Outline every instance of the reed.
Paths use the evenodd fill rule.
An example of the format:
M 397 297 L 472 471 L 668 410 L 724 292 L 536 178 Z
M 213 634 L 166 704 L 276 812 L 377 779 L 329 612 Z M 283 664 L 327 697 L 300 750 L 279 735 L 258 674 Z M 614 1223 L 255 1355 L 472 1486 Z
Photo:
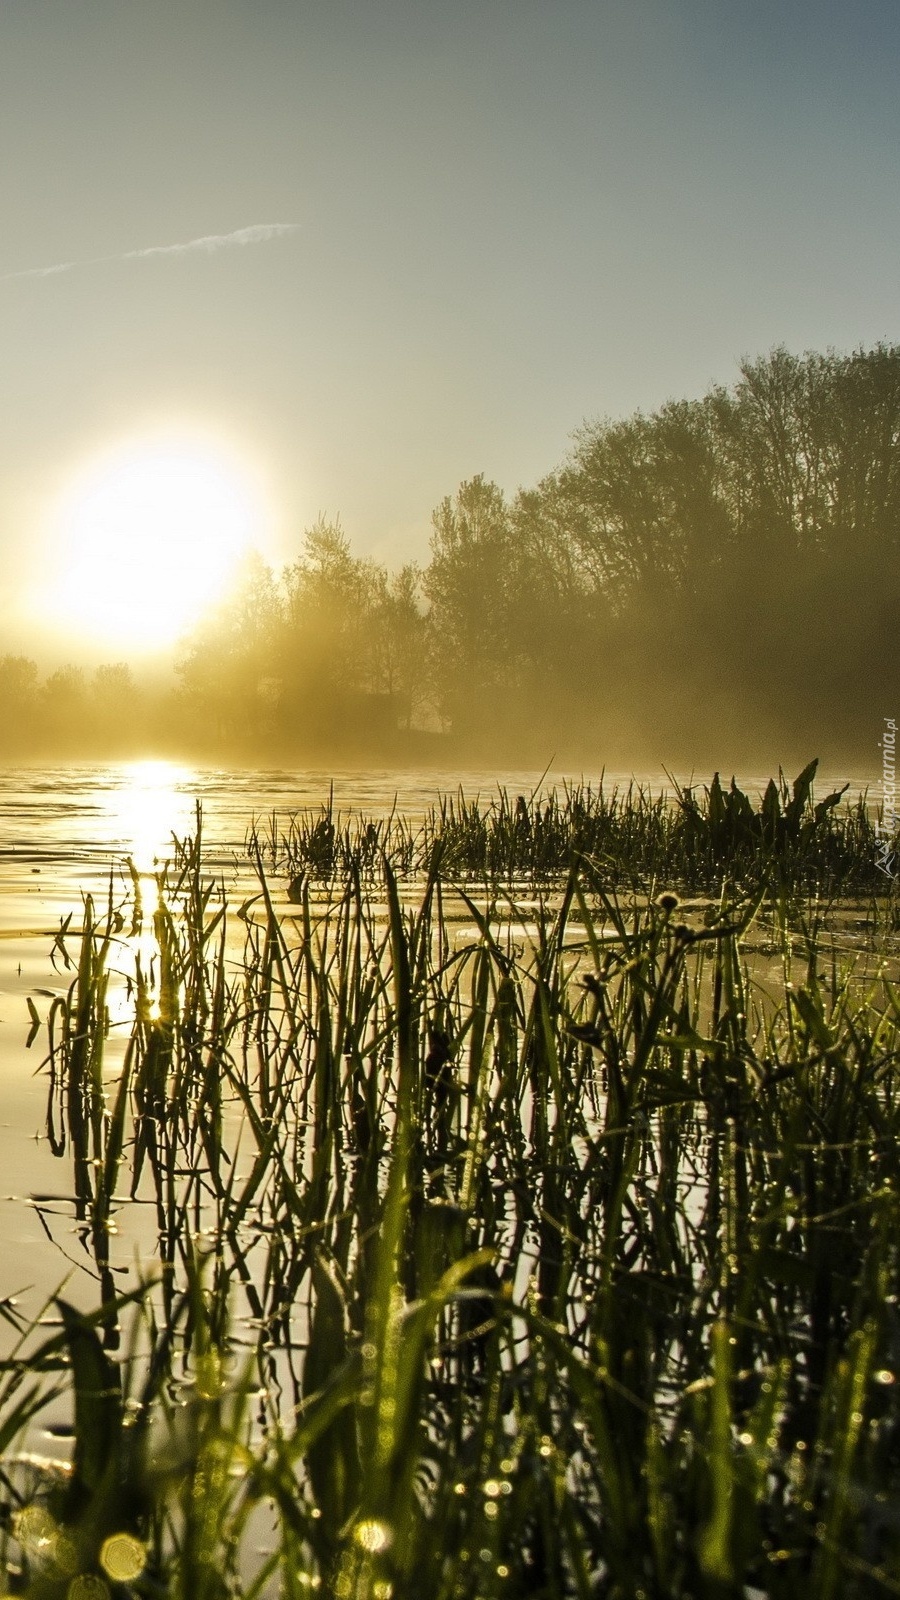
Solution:
M 304 878 L 323 884 L 341 883 L 353 870 L 378 879 L 385 858 L 400 877 L 422 877 L 436 861 L 447 880 L 474 878 L 505 884 L 543 884 L 564 879 L 574 861 L 589 856 L 602 871 L 605 881 L 627 890 L 671 882 L 688 891 L 719 889 L 724 881 L 747 885 L 766 879 L 828 893 L 891 892 L 893 883 L 879 866 L 877 820 L 863 799 L 842 805 L 842 789 L 817 802 L 812 789 L 818 762 L 812 761 L 790 785 L 782 775 L 771 781 L 757 806 L 734 780 L 725 788 L 717 773 L 707 786 L 674 786 L 670 796 L 632 784 L 624 791 L 586 784 L 568 784 L 547 794 L 468 796 L 462 791 L 441 797 L 417 827 L 398 813 L 378 819 L 336 811 L 333 796 L 317 811 L 298 812 L 283 826 L 276 818 L 254 835 L 254 846 L 271 870 L 287 877 L 297 894 Z
M 900 1164 L 900 1007 L 888 973 L 866 981 L 814 925 L 793 933 L 786 900 L 766 937 L 781 941 L 781 993 L 757 988 L 745 952 L 774 903 L 766 881 L 687 914 L 672 893 L 644 901 L 617 898 L 602 851 L 587 851 L 536 905 L 533 937 L 523 941 L 500 890 L 477 901 L 462 882 L 468 930 L 447 917 L 446 857 L 434 843 L 414 899 L 401 892 L 392 856 L 350 855 L 323 903 L 304 868 L 287 911 L 270 880 L 258 840 L 259 897 L 242 909 L 243 954 L 232 953 L 224 895 L 205 873 L 199 834 L 160 876 L 153 962 L 130 974 L 135 1004 L 121 1072 L 99 1072 L 111 962 L 126 968 L 128 906 L 86 907 L 62 1055 L 57 1007 L 47 1062 L 53 1147 L 69 1167 L 86 1259 L 98 1269 L 101 1303 L 86 1311 L 59 1299 L 56 1329 L 20 1326 L 0 1384 L 4 1558 L 10 1586 L 50 1600 L 122 1595 L 406 1597 L 609 1597 L 882 1596 L 896 1593 L 900 1552 L 897 1280 Z M 73 1393 L 74 1456 L 71 1470 L 38 1472 L 11 1457 L 13 1441 L 60 1385 Z M 129 1214 L 151 1202 L 158 1260 L 128 1291 Z M 647 798 L 615 811 L 629 827 L 672 825 Z

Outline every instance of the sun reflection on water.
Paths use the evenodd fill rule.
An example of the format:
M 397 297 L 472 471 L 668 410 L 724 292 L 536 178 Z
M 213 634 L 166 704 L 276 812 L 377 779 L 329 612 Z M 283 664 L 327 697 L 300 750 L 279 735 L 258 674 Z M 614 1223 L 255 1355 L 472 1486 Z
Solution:
M 104 800 L 106 839 L 114 851 L 129 859 L 135 876 L 131 909 L 125 909 L 124 939 L 145 977 L 151 977 L 150 1017 L 158 1015 L 158 997 L 152 977 L 157 951 L 154 921 L 161 904 L 160 875 L 173 854 L 173 837 L 184 838 L 195 828 L 193 769 L 159 758 L 122 763 L 109 771 Z M 111 1021 L 128 1028 L 132 1014 L 130 992 L 124 984 L 114 984 L 107 997 Z
M 109 809 L 108 820 L 111 836 L 118 840 L 140 875 L 151 875 L 171 853 L 173 834 L 183 838 L 193 829 L 194 801 L 190 791 L 190 769 L 165 760 L 150 759 L 121 764 L 121 783 L 112 787 L 107 796 Z

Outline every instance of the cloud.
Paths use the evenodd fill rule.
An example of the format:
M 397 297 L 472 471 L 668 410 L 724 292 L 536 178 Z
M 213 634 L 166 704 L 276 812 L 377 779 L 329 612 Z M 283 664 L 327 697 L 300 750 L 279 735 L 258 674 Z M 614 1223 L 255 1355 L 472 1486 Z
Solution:
M 213 253 L 225 248 L 267 242 L 273 239 L 290 235 L 299 230 L 299 223 L 270 223 L 253 225 L 224 234 L 202 236 L 185 243 L 161 246 L 153 246 L 142 249 L 125 252 L 122 256 L 108 259 L 138 259 L 161 255 L 167 256 L 198 252 Z
M 151 246 L 119 253 L 25 269 L 0 275 L 0 282 L 17 279 L 42 278 L 64 274 L 81 267 L 162 256 L 178 256 L 194 253 L 212 254 L 224 249 L 263 243 L 299 232 L 300 224 L 279 222 L 255 224 L 223 234 L 206 235 L 181 243 Z

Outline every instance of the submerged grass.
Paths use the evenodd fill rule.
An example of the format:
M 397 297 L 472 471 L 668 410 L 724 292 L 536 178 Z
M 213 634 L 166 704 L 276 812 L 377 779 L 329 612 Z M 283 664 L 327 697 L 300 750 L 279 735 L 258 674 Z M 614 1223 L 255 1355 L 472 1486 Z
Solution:
M 414 906 L 401 897 L 393 861 L 351 857 L 324 908 L 301 873 L 290 915 L 281 914 L 263 868 L 240 963 L 230 960 L 225 902 L 204 872 L 199 832 L 160 877 L 153 960 L 128 973 L 134 1007 L 121 1067 L 103 1070 L 107 994 L 126 958 L 127 907 L 86 905 L 71 988 L 50 1013 L 48 1135 L 71 1172 L 73 1207 L 100 1299 L 90 1312 L 59 1299 L 54 1328 L 22 1326 L 0 1384 L 4 1556 L 7 1587 L 38 1597 L 323 1595 L 375 1600 L 606 1597 L 882 1596 L 900 1593 L 900 1322 L 897 1303 L 900 1230 L 900 1000 L 886 975 L 864 984 L 815 931 L 782 942 L 783 986 L 776 1000 L 755 990 L 743 954 L 766 893 L 780 895 L 778 925 L 789 926 L 785 886 L 732 894 L 688 922 L 673 895 L 623 909 L 597 851 L 571 867 L 560 890 L 537 904 L 534 939 L 517 944 L 502 898 L 467 905 L 474 930 L 461 937 L 445 913 L 444 857 L 434 849 Z M 13 1458 L 12 1441 L 61 1386 L 73 1395 L 74 1454 L 67 1469 Z M 151 1203 L 159 1264 L 125 1295 L 129 1212 Z

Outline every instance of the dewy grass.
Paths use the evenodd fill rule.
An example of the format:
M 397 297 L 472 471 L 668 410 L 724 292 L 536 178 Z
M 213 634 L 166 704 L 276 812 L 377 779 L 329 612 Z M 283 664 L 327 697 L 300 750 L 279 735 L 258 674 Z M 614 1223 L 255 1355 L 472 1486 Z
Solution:
M 353 857 L 323 907 L 303 876 L 287 912 L 262 870 L 241 962 L 229 958 L 226 909 L 204 869 L 199 835 L 160 878 L 153 961 L 130 973 L 133 1015 L 121 1072 L 102 1073 L 106 988 L 128 963 L 127 907 L 86 908 L 71 992 L 53 1011 L 48 1074 L 53 1149 L 68 1167 L 86 1258 L 98 1272 L 102 1303 L 76 1310 L 69 1288 L 55 1329 L 21 1327 L 0 1379 L 2 1538 L 8 1588 L 37 1597 L 322 1595 L 387 1600 L 525 1597 L 885 1596 L 900 1588 L 898 1321 L 900 1002 L 886 976 L 863 985 L 815 931 L 784 936 L 781 996 L 756 991 L 744 958 L 767 886 L 690 915 L 671 893 L 645 904 L 617 902 L 600 857 L 588 854 L 534 911 L 536 934 L 523 945 L 497 897 L 469 905 L 468 932 L 447 921 L 443 862 L 437 849 L 412 905 L 386 860 L 377 880 Z M 74 1458 L 66 1469 L 13 1458 L 12 1441 L 61 1385 L 73 1394 Z M 146 1280 L 129 1282 L 131 1210 L 149 1203 L 157 1225 L 158 1261 Z
M 255 843 L 268 864 L 288 877 L 298 895 L 303 881 L 340 882 L 351 870 L 378 877 L 385 857 L 400 876 L 422 876 L 436 865 L 447 879 L 484 878 L 500 883 L 545 883 L 565 876 L 574 860 L 589 855 L 602 870 L 606 881 L 627 889 L 672 881 L 689 890 L 716 888 L 724 881 L 754 883 L 764 876 L 830 893 L 866 890 L 886 894 L 892 884 L 879 867 L 877 824 L 862 800 L 853 805 L 841 804 L 842 790 L 815 802 L 812 785 L 818 762 L 812 761 L 793 783 L 771 781 L 757 807 L 733 780 L 726 789 L 716 773 L 708 787 L 674 787 L 671 798 L 633 785 L 624 792 L 578 783 L 541 795 L 511 797 L 505 790 L 488 800 L 459 793 L 442 797 L 416 828 L 401 814 L 377 819 L 337 813 L 332 798 L 320 811 L 297 813 L 283 829 L 275 819 Z

